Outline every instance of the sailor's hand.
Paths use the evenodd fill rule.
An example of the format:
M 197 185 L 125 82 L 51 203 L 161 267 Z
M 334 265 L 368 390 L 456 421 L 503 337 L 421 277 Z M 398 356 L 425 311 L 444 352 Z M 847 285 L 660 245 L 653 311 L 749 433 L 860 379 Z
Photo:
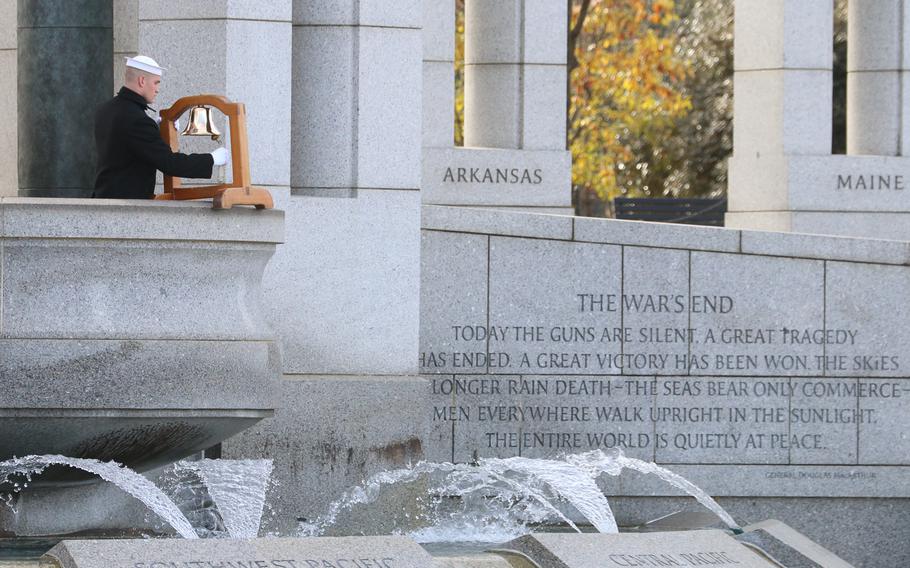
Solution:
M 177 131 L 180 131 L 181 129 L 179 118 L 174 121 L 174 126 Z M 153 118 L 160 127 L 162 120 L 162 118 L 160 114 L 158 115 L 153 117 Z
M 227 158 L 227 151 L 223 146 L 211 152 L 212 157 L 213 155 L 214 166 L 222 166 L 226 164 Z

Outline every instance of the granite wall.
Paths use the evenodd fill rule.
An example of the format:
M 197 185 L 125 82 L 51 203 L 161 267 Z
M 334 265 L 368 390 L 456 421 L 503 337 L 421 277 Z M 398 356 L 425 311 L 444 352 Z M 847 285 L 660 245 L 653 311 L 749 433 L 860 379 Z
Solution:
M 139 8 L 140 0 L 113 0 L 113 80 L 114 94 L 122 87 L 125 68 L 126 58 L 137 55 L 139 47 Z
M 910 336 L 904 326 L 910 311 L 901 297 L 910 284 L 910 243 L 666 225 L 433 206 L 423 207 L 420 370 L 428 378 L 426 417 L 433 431 L 424 447 L 430 460 L 466 462 L 475 455 L 540 457 L 616 448 L 633 457 L 665 464 L 718 498 L 812 498 L 853 508 L 872 525 L 881 505 L 891 506 L 910 496 L 910 440 L 904 427 L 910 404 Z M 625 474 L 604 484 L 609 495 L 641 498 L 679 494 L 656 478 Z M 808 507 L 803 518 L 786 507 L 781 512 L 797 529 L 812 516 Z M 623 517 L 628 524 L 649 520 L 635 512 L 635 507 Z M 822 544 L 837 549 L 832 533 L 818 535 Z

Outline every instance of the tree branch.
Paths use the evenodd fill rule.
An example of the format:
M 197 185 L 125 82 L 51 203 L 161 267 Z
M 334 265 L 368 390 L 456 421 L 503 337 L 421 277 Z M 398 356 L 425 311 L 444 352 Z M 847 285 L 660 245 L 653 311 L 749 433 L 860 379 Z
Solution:
M 568 37 L 568 50 L 567 57 L 568 73 L 571 73 L 578 64 L 575 54 L 575 50 L 578 39 L 583 29 L 583 26 L 589 10 L 591 0 L 581 0 L 581 4 L 578 17 L 575 22 L 574 26 L 570 26 Z M 571 19 L 571 11 L 570 16 Z

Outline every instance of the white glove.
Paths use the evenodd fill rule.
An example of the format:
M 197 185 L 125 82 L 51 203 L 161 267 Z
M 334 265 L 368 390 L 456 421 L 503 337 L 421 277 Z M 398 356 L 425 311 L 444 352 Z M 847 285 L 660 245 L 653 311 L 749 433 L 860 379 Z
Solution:
M 213 156 L 214 166 L 222 166 L 226 164 L 227 158 L 227 151 L 223 146 L 210 153 Z
M 162 121 L 162 116 L 161 118 L 160 114 L 153 117 L 153 120 L 155 120 L 156 124 L 160 125 Z M 174 122 L 175 128 L 178 132 L 179 131 L 181 130 L 179 118 Z

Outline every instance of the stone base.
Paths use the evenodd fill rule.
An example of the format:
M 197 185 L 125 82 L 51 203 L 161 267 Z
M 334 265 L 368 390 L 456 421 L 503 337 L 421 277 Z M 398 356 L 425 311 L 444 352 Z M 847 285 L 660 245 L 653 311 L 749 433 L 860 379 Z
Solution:
M 421 196 L 423 204 L 551 208 L 561 208 L 569 211 L 571 207 L 571 157 L 568 151 L 554 150 L 515 150 L 484 148 L 423 148 L 423 181 Z
M 283 235 L 283 212 L 242 208 L 214 212 L 209 203 L 94 199 L 89 200 L 2 198 L 0 301 L 0 375 L 5 393 L 0 398 L 0 460 L 32 454 L 58 453 L 71 457 L 113 460 L 143 472 L 211 446 L 271 413 L 271 392 L 281 369 L 275 337 L 262 313 L 260 282 L 266 265 Z
M 729 212 L 758 211 L 854 211 L 877 212 L 910 211 L 910 157 L 894 156 L 832 155 L 772 155 L 750 156 L 736 155 L 729 160 Z
M 277 482 L 268 495 L 268 506 L 273 514 L 263 519 L 263 531 L 295 534 L 299 522 L 314 521 L 326 513 L 328 505 L 340 497 L 345 490 L 360 483 L 376 472 L 403 468 L 424 458 L 426 381 L 419 377 L 397 376 L 285 375 L 278 390 L 278 406 L 274 417 L 223 443 L 223 458 L 268 458 L 274 460 L 273 477 Z M 389 499 L 388 506 L 371 506 L 368 511 L 373 518 L 359 518 L 348 514 L 339 525 L 345 534 L 386 534 L 396 526 L 400 526 L 416 501 L 417 495 L 404 495 L 400 492 L 383 492 L 398 494 Z
M 780 231 L 901 240 L 910 240 L 910 157 L 843 155 L 777 155 L 745 156 L 737 155 L 729 160 L 729 207 L 725 225 L 730 228 Z
M 268 302 L 264 308 L 281 341 L 283 372 L 292 374 L 401 375 L 413 372 L 418 339 L 419 241 L 420 192 L 412 190 L 374 189 L 328 189 L 294 188 L 291 195 L 275 191 L 276 206 L 285 209 L 287 218 L 287 243 L 279 248 L 263 275 L 263 290 Z
M 772 518 L 782 521 L 855 566 L 899 566 L 910 565 L 910 544 L 905 537 L 905 530 L 910 514 L 910 499 L 800 498 L 762 498 L 730 497 L 717 500 L 742 526 L 765 519 Z M 691 498 L 614 497 L 610 499 L 618 524 L 622 527 L 635 526 L 675 511 L 704 511 L 702 507 Z
M 431 568 L 433 558 L 414 541 L 402 536 L 339 538 L 309 538 L 305 539 L 285 538 L 213 540 L 177 540 L 167 541 L 160 539 L 130 540 L 69 540 L 59 543 L 40 559 L 49 566 L 64 568 L 109 568 L 113 566 L 155 567 L 200 566 L 254 566 L 259 567 L 348 566 L 414 568 Z
M 839 212 L 817 211 L 753 211 L 749 212 L 727 212 L 724 225 L 729 228 L 800 233 L 832 235 L 910 241 L 910 212 Z
M 94 483 L 62 487 L 31 487 L 19 494 L 15 503 L 16 512 L 6 506 L 0 506 L 0 535 L 11 535 L 19 538 L 72 535 L 119 536 L 135 536 L 141 534 L 174 535 L 173 529 L 153 513 L 141 502 L 111 483 L 99 481 Z M 155 470 L 144 475 L 154 482 L 162 470 Z

